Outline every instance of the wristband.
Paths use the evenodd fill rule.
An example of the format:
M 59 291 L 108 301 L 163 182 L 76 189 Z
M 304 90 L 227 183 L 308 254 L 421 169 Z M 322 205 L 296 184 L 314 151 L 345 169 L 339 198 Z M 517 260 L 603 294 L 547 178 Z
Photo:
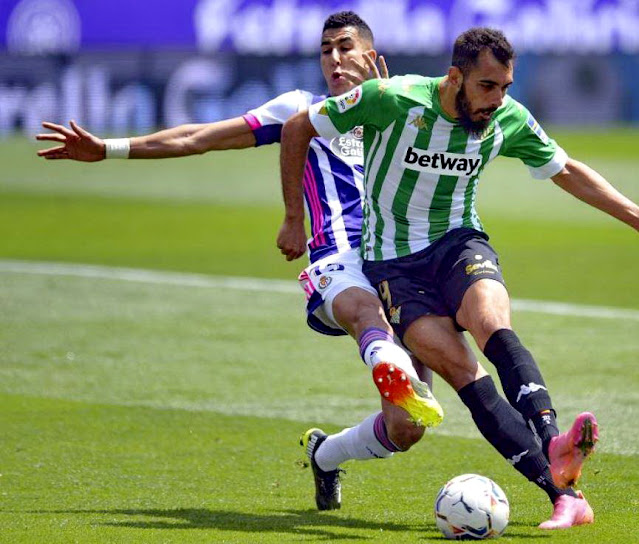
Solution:
M 105 147 L 105 159 L 114 159 L 118 158 L 123 159 L 128 159 L 130 151 L 130 138 L 120 138 L 116 139 L 104 139 Z

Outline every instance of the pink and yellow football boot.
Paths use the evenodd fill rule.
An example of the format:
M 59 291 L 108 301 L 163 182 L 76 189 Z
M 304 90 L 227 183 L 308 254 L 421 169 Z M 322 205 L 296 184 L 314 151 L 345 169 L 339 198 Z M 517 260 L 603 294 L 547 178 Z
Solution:
M 443 419 L 443 411 L 440 405 L 433 395 L 427 384 L 407 375 L 403 370 L 390 363 L 380 362 L 373 368 L 373 379 L 382 397 L 394 405 L 403 408 L 409 415 L 412 422 L 419 426 L 434 427 L 440 424 Z

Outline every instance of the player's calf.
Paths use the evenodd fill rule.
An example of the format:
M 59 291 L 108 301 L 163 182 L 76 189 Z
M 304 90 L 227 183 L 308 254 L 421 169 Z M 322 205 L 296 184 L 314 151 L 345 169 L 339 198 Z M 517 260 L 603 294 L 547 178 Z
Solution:
M 412 422 L 408 413 L 403 409 L 389 403 L 383 401 L 383 414 L 388 438 L 393 444 L 397 446 L 398 450 L 404 452 L 408 450 L 415 444 L 421 440 L 425 432 L 425 427 L 416 425 Z

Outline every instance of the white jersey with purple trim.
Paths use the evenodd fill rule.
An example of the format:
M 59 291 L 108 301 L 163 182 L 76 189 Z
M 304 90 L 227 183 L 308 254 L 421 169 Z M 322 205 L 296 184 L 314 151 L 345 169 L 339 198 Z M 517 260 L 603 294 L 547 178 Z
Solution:
M 331 139 L 315 138 L 310 143 L 304 176 L 304 190 L 306 209 L 310 220 L 311 236 L 308 242 L 309 258 L 311 263 L 333 254 L 345 252 L 360 246 L 362 223 L 363 176 L 363 132 L 359 127 Z M 313 104 L 324 100 L 327 96 L 317 96 L 303 90 L 295 90 L 281 95 L 261 106 L 246 113 L 244 118 L 254 133 L 257 146 L 280 142 L 282 126 L 293 114 L 307 109 Z

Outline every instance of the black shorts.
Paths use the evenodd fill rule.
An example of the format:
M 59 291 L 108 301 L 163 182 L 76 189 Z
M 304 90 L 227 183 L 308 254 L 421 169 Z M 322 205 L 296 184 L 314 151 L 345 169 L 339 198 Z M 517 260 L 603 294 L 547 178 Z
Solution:
M 382 299 L 387 317 L 398 336 L 402 339 L 409 325 L 422 315 L 450 316 L 459 330 L 464 330 L 455 322 L 455 317 L 467 289 L 475 282 L 482 279 L 493 279 L 505 285 L 497 255 L 488 242 L 488 236 L 484 233 L 470 228 L 459 228 L 451 231 L 425 249 L 414 254 L 385 261 L 364 261 L 363 271 Z

